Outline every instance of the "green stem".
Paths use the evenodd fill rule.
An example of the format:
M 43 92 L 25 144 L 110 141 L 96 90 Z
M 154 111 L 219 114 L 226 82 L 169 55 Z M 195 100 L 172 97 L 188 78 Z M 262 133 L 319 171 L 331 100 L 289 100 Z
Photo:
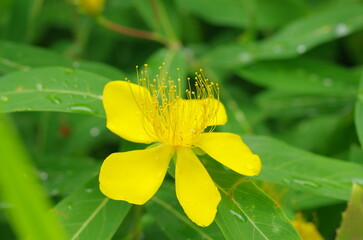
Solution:
M 28 15 L 27 28 L 26 41 L 29 42 L 30 42 L 33 40 L 35 32 L 35 22 L 38 15 L 43 5 L 43 0 L 35 0 L 30 10 L 29 17 Z
M 129 233 L 122 239 L 127 240 L 132 240 L 137 239 L 139 238 L 142 231 L 141 228 L 141 220 L 144 210 L 144 206 L 142 206 L 134 205 L 134 209 L 133 216 L 134 217 L 132 226 Z
M 165 8 L 160 1 L 156 0 L 150 0 L 150 3 L 152 6 L 153 11 L 156 24 L 160 23 L 161 26 L 164 30 L 167 35 L 167 37 L 173 41 L 174 42 L 178 42 L 178 39 L 174 31 L 166 12 Z
M 158 42 L 165 45 L 168 45 L 168 42 L 164 39 L 158 34 L 152 32 L 141 30 L 136 29 L 124 26 L 113 22 L 107 19 L 103 16 L 99 16 L 97 19 L 98 23 L 104 27 L 115 32 L 133 37 L 138 38 L 145 39 Z
M 247 42 L 254 41 L 256 38 L 256 3 L 252 1 L 248 1 L 242 0 L 244 3 L 247 15 L 247 29 L 245 33 L 242 35 L 244 36 L 242 40 Z

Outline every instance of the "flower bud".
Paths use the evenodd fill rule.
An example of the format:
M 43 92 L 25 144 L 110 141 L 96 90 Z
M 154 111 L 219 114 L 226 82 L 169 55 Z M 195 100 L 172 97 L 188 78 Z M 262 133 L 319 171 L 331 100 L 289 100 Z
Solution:
M 105 0 L 78 0 L 81 11 L 85 13 L 86 14 L 93 16 L 98 16 L 103 10 L 105 2 Z

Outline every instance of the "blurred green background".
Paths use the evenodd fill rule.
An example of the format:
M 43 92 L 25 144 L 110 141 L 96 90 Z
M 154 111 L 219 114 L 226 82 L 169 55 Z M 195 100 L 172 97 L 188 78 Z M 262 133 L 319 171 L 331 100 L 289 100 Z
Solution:
M 127 78 L 135 80 L 135 66 L 148 63 L 151 69 L 163 63 L 175 78 L 178 66 L 183 79 L 203 67 L 206 76 L 221 84 L 221 99 L 227 108 L 229 123 L 216 129 L 249 136 L 243 139 L 263 158 L 263 171 L 254 182 L 278 203 L 291 220 L 297 212 L 302 212 L 305 218 L 314 223 L 325 239 L 334 239 L 349 198 L 352 181 L 363 185 L 363 0 L 106 0 L 103 7 L 89 8 L 92 1 L 40 0 L 0 0 L 0 111 L 11 114 L 2 117 L 0 165 L 2 176 L 0 207 L 0 239 L 12 239 L 29 234 L 19 222 L 25 216 L 17 215 L 12 211 L 22 204 L 25 209 L 36 209 L 29 199 L 41 198 L 39 213 L 55 205 L 59 215 L 67 215 L 76 205 L 82 209 L 59 224 L 54 219 L 49 221 L 50 236 L 57 236 L 61 239 L 64 230 L 76 239 L 232 239 L 219 224 L 213 226 L 209 238 L 190 226 L 174 229 L 158 215 L 157 206 L 165 206 L 158 199 L 143 208 L 108 200 L 99 193 L 96 180 L 101 162 L 112 152 L 142 148 L 124 141 L 107 130 L 100 96 L 104 85 L 107 81 Z M 35 176 L 29 186 L 15 174 L 20 168 Z M 28 221 L 40 222 L 46 218 L 34 211 Z M 173 191 L 170 178 L 161 193 Z M 169 218 L 169 223 L 179 227 L 179 220 Z M 40 180 L 45 188 L 44 194 L 35 180 Z M 39 190 L 26 192 L 30 185 Z M 284 239 L 273 237 L 257 239 Z M 18 163 L 12 158 L 25 160 Z

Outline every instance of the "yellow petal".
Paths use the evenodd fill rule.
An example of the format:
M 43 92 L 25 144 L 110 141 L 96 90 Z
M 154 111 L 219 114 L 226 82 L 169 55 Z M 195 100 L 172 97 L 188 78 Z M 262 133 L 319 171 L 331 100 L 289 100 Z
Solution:
M 112 199 L 119 200 L 123 200 L 135 204 L 143 204 L 151 198 L 156 192 L 160 186 L 163 180 L 167 170 L 168 164 L 173 153 L 173 150 L 169 147 L 165 145 L 161 145 L 161 146 L 140 150 L 118 153 L 113 153 L 106 158 L 101 167 L 99 179 L 100 183 L 100 189 L 104 195 Z
M 316 227 L 312 222 L 309 222 L 305 221 L 301 213 L 297 213 L 297 219 L 291 221 L 292 224 L 303 240 L 322 240 L 324 239 L 319 232 Z
M 224 165 L 237 172 L 238 173 L 249 176 L 253 176 L 258 175 L 261 169 L 261 161 L 258 155 L 252 153 L 246 144 L 242 141 L 241 137 L 235 134 L 229 133 L 206 133 L 201 139 L 197 146 L 203 150 L 210 156 Z
M 153 130 L 150 126 L 150 124 L 146 118 L 142 114 L 138 105 L 148 101 L 145 99 L 151 98 L 150 94 L 147 89 L 138 85 L 126 82 L 127 81 L 111 81 L 105 87 L 103 93 L 103 104 L 105 109 L 107 121 L 107 127 L 113 132 L 123 138 L 132 142 L 147 143 L 155 141 L 155 137 L 153 137 Z
M 208 125 L 208 126 L 219 125 L 225 125 L 227 122 L 227 116 L 225 108 L 222 102 L 221 102 L 217 100 L 216 99 L 217 103 L 216 104 L 218 105 L 216 115 L 214 119 L 211 119 L 211 120 Z
M 194 222 L 200 226 L 209 226 L 213 221 L 216 214 L 218 204 L 221 199 L 220 195 L 217 189 L 205 168 L 190 148 L 182 148 L 177 151 L 176 172 L 175 176 L 177 197 L 187 216 Z
M 180 109 L 185 113 L 179 115 L 186 119 L 180 119 L 182 120 L 191 121 L 207 126 L 219 125 L 223 125 L 227 123 L 227 116 L 225 108 L 222 102 L 216 99 L 205 98 L 207 99 L 198 99 L 182 100 Z M 205 125 L 201 121 L 206 121 Z

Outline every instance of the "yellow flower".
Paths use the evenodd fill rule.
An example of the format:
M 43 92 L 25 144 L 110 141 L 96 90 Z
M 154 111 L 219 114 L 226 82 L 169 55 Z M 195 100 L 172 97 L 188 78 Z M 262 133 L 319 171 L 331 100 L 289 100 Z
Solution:
M 239 136 L 231 133 L 212 133 L 216 125 L 222 125 L 228 122 L 224 106 L 219 100 L 219 86 L 205 78 L 203 72 L 196 73 L 195 83 L 192 88 L 191 80 L 188 78 L 189 88 L 185 93 L 187 99 L 182 99 L 180 78 L 175 83 L 160 66 L 160 74 L 154 79 L 149 79 L 146 64 L 145 70 L 141 71 L 141 76 L 138 75 L 138 84 L 134 84 L 127 81 L 112 81 L 106 85 L 103 94 L 103 103 L 106 113 L 108 129 L 126 140 L 139 143 L 159 143 L 147 149 L 126 152 L 114 153 L 107 157 L 101 168 L 99 179 L 100 183 L 100 188 L 104 195 L 116 200 L 122 200 L 135 204 L 144 204 L 155 194 L 161 185 L 167 171 L 170 159 L 176 154 L 175 169 L 175 180 L 177 197 L 186 214 L 192 221 L 201 226 L 208 226 L 213 222 L 221 197 L 217 188 L 206 170 L 193 151 L 194 148 L 199 148 L 216 160 L 238 173 L 249 176 L 254 176 L 260 173 L 261 163 L 259 156 L 252 153 Z M 205 131 L 209 126 L 209 130 Z
M 80 7 L 83 12 L 90 15 L 95 16 L 99 15 L 103 10 L 105 4 L 105 0 L 77 0 Z
M 318 231 L 315 226 L 312 222 L 306 222 L 303 217 L 301 213 L 297 213 L 296 216 L 297 217 L 296 220 L 292 220 L 291 222 L 294 227 L 298 233 L 299 233 L 303 240 L 324 240 L 324 239 Z

